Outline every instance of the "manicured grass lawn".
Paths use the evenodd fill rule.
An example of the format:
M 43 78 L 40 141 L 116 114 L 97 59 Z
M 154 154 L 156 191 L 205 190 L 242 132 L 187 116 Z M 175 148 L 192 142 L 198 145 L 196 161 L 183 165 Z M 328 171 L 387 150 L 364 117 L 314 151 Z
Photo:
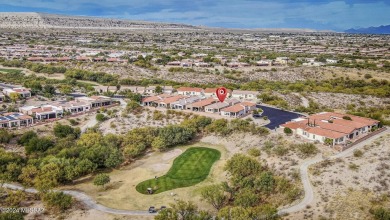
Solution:
M 174 189 L 178 188 L 191 186 L 201 182 L 206 179 L 214 162 L 220 159 L 221 153 L 217 150 L 209 148 L 201 147 L 194 147 L 188 149 L 182 154 L 173 161 L 173 164 L 169 171 L 165 175 L 160 177 L 147 180 L 140 183 L 136 186 L 136 190 L 141 193 L 147 194 L 147 188 L 152 188 L 155 194 Z
M 0 68 L 0 72 L 11 73 L 18 73 L 22 72 L 22 70 L 14 69 L 6 69 Z

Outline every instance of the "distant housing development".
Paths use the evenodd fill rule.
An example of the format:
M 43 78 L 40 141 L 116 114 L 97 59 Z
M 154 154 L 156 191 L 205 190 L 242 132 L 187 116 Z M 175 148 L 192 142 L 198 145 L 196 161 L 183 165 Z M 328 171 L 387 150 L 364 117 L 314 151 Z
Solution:
M 332 146 L 337 145 L 341 145 L 345 144 L 349 141 L 359 139 L 372 130 L 378 127 L 379 121 L 373 119 L 356 116 L 352 115 L 336 113 L 332 112 L 324 112 L 312 115 L 307 117 L 299 118 L 287 123 L 280 125 L 280 127 L 285 128 L 290 128 L 297 135 L 309 140 L 318 141 L 321 143 L 331 144 Z

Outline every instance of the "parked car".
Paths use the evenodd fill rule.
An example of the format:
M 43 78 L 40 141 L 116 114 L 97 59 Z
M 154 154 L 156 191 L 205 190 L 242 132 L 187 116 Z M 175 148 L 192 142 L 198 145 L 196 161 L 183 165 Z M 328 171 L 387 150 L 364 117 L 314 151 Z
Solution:
M 149 207 L 149 208 L 148 212 L 151 213 L 155 213 L 156 211 L 155 207 L 153 206 Z
M 252 117 L 256 119 L 257 118 L 262 118 L 262 115 L 260 114 L 253 114 Z

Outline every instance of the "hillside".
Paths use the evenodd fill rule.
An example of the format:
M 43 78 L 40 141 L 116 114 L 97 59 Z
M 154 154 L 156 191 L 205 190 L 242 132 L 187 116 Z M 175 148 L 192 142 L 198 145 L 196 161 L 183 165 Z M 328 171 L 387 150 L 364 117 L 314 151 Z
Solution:
M 59 15 L 55 14 L 37 13 L 30 12 L 20 13 L 6 12 L 8 13 L 0 13 L 0 28 L 21 29 L 45 29 L 49 28 L 68 29 L 76 28 L 79 29 L 198 29 L 198 27 L 183 24 L 165 23 L 137 21 L 103 18 L 76 16 Z

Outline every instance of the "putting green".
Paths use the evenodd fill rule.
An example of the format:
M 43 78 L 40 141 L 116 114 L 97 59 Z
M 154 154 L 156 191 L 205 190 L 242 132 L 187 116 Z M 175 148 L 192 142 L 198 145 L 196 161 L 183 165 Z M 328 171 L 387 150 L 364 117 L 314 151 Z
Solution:
M 148 194 L 147 188 L 152 188 L 154 194 L 160 193 L 166 191 L 178 188 L 191 186 L 196 184 L 205 180 L 209 173 L 212 166 L 216 161 L 220 159 L 221 153 L 217 150 L 209 148 L 201 147 L 194 147 L 188 149 L 182 154 L 173 161 L 173 164 L 169 171 L 164 175 L 160 177 L 147 180 L 140 183 L 135 187 L 137 191 L 143 194 Z

